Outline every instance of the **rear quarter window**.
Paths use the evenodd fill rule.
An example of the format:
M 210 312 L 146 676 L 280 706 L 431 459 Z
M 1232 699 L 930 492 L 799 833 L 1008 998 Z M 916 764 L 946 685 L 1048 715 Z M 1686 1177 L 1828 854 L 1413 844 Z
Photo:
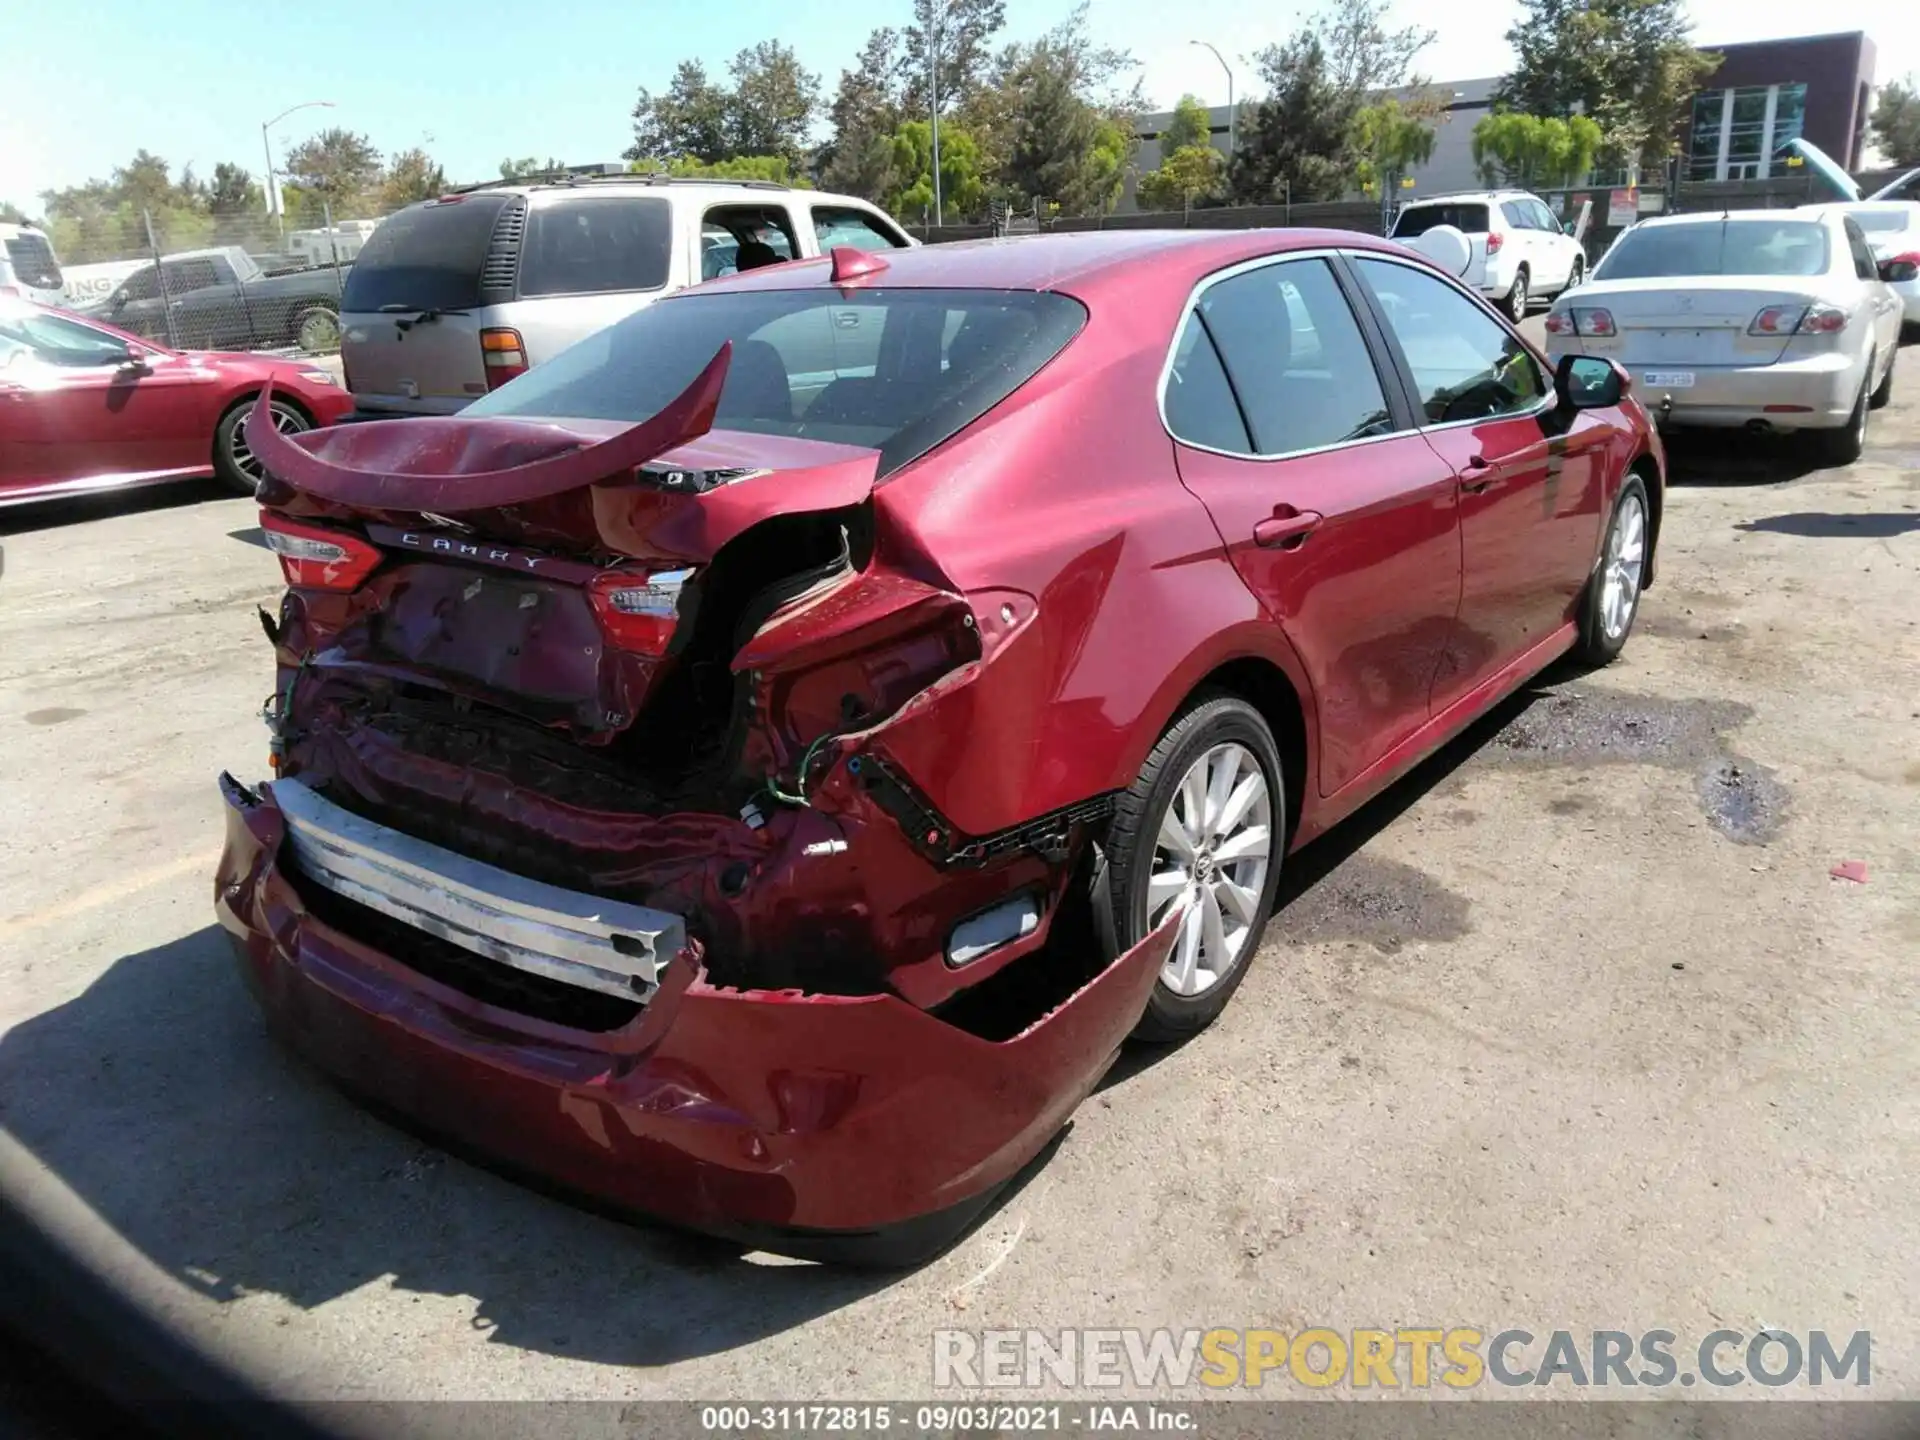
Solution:
M 345 310 L 360 312 L 472 309 L 480 302 L 480 279 L 500 213 L 516 196 L 483 193 L 409 207 L 386 218 L 367 241 L 348 272 L 342 303 Z
M 536 207 L 530 210 L 522 253 L 519 292 L 520 298 L 652 290 L 665 286 L 669 275 L 672 227 L 671 203 L 665 198 L 654 196 L 579 196 Z
M 59 289 L 64 281 L 50 244 L 38 234 L 22 234 L 6 239 L 5 249 L 16 279 L 23 285 L 45 289 Z

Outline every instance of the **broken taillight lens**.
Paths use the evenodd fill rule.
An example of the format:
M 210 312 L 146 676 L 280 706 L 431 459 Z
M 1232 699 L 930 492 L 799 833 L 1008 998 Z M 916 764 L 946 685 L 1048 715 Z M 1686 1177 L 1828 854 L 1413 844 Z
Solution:
M 288 586 L 296 588 L 350 593 L 357 588 L 380 563 L 383 552 L 362 538 L 346 532 L 298 522 L 271 510 L 261 511 L 261 524 L 267 548 L 278 556 Z
M 590 600 L 607 641 L 621 649 L 646 656 L 665 656 L 676 630 L 681 592 L 693 572 L 691 568 L 647 572 L 619 569 L 602 572 L 589 583 Z

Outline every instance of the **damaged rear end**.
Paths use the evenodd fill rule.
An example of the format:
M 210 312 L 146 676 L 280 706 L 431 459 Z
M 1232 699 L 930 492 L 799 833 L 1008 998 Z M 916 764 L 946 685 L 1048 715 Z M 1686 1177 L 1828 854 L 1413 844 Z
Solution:
M 901 454 L 876 373 L 903 358 L 833 356 L 796 380 L 788 341 L 780 388 L 767 384 L 765 341 L 735 349 L 736 324 L 704 367 L 635 423 L 563 392 L 569 377 L 591 389 L 620 357 L 564 357 L 526 379 L 558 387 L 569 418 L 500 413 L 514 386 L 458 417 L 382 422 L 289 438 L 257 425 L 248 435 L 264 465 L 262 529 L 288 580 L 278 615 L 263 617 L 277 660 L 267 719 L 274 779 L 256 790 L 223 778 L 231 816 L 217 904 L 275 1025 L 345 1082 L 506 1163 L 668 1219 L 803 1251 L 814 1240 L 906 1233 L 914 1254 L 961 1224 L 1064 1122 L 1142 1010 L 1169 936 L 1112 960 L 1091 936 L 1081 896 L 1098 803 L 990 837 L 957 833 L 887 750 L 889 727 L 963 692 L 1033 608 L 960 591 L 878 481 Z M 946 326 L 931 387 L 967 385 L 951 312 L 895 305 L 883 323 L 910 341 L 914 324 Z M 942 426 L 1023 380 L 1016 366 L 952 406 Z M 665 302 L 613 331 L 648 327 L 691 300 Z M 1071 336 L 1030 356 L 1029 374 Z

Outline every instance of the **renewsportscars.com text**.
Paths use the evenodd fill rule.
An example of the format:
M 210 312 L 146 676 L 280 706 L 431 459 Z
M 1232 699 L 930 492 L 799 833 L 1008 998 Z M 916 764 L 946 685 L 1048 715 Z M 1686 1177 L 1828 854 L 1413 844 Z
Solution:
M 1402 1326 L 1391 1329 L 1238 1329 L 939 1330 L 933 1334 L 933 1383 L 936 1389 L 1010 1388 L 1271 1389 L 1284 1387 L 1422 1390 L 1437 1386 L 1460 1390 L 1482 1386 L 1592 1388 L 1870 1386 L 1872 1333 L 1714 1330 L 1695 1342 L 1682 1341 L 1673 1331 L 1555 1330 L 1537 1335 L 1529 1330 Z

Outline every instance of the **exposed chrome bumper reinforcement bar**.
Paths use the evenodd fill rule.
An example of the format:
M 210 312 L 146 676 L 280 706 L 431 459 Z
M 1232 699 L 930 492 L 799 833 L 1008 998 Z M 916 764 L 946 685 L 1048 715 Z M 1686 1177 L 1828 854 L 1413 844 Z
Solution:
M 684 921 L 675 914 L 548 885 L 462 856 L 354 814 L 330 802 L 297 779 L 279 779 L 265 787 L 283 815 L 295 863 L 310 880 L 341 895 L 482 956 L 547 979 L 643 1002 L 657 989 L 659 973 L 685 945 Z

